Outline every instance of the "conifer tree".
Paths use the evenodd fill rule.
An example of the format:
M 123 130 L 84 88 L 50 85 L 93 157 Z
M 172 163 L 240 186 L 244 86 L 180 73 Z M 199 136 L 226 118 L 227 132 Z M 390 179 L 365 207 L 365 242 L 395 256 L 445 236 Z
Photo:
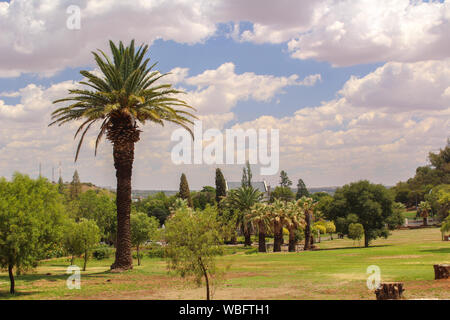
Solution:
M 81 184 L 79 176 L 77 170 L 75 170 L 72 181 L 70 185 L 70 196 L 71 200 L 79 199 L 78 198 L 81 193 Z
M 219 204 L 222 199 L 222 198 L 226 196 L 226 182 L 222 172 L 218 167 L 216 170 L 215 184 L 216 186 L 216 202 Z
M 298 181 L 297 188 L 296 199 L 298 200 L 302 198 L 303 197 L 309 197 L 310 195 L 310 194 L 305 184 L 302 179 L 299 179 Z
M 189 187 L 187 179 L 185 174 L 183 173 L 181 176 L 180 182 L 179 195 L 180 198 L 186 200 L 188 204 L 188 206 L 192 208 L 193 206 L 193 202 L 191 196 Z

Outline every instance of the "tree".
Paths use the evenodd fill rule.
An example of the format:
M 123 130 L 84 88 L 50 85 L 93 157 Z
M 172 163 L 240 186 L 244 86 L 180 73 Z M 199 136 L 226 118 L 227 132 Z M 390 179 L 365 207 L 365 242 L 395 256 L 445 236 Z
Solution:
M 118 47 L 110 40 L 110 46 L 112 54 L 112 60 L 100 50 L 100 54 L 93 52 L 97 65 L 101 73 L 101 77 L 86 71 L 79 72 L 88 80 L 80 82 L 83 88 L 69 90 L 69 97 L 55 101 L 54 103 L 73 102 L 71 105 L 60 108 L 52 113 L 53 124 L 61 125 L 73 121 L 83 121 L 75 135 L 81 134 L 75 158 L 76 161 L 85 136 L 94 123 L 101 122 L 100 129 L 95 145 L 95 151 L 104 134 L 113 146 L 114 166 L 116 170 L 117 184 L 117 247 L 115 261 L 110 268 L 118 271 L 132 269 L 130 218 L 131 206 L 131 181 L 135 145 L 140 139 L 140 132 L 138 124 L 143 125 L 147 122 L 163 125 L 167 122 L 173 123 L 182 127 L 193 134 L 188 125 L 193 123 L 191 119 L 196 117 L 186 110 L 193 109 L 183 101 L 177 98 L 181 91 L 173 89 L 170 84 L 157 85 L 157 81 L 167 75 L 154 70 L 155 64 L 148 66 L 150 59 L 144 59 L 148 51 L 148 46 L 141 46 L 135 51 L 134 39 L 127 48 L 120 42 Z
M 83 254 L 83 246 L 81 238 L 79 235 L 78 224 L 73 220 L 69 220 L 65 226 L 63 245 L 65 250 L 71 257 L 71 265 L 74 265 L 75 256 L 79 256 Z
M 245 241 L 245 246 L 251 246 L 251 224 L 244 217 L 251 212 L 251 208 L 257 203 L 261 201 L 263 194 L 258 190 L 251 187 L 241 187 L 241 188 L 230 191 L 228 196 L 226 199 L 225 206 L 232 210 L 237 215 L 236 219 L 237 227 L 240 227 L 244 235 Z
M 65 187 L 62 177 L 60 176 L 58 180 L 58 191 L 60 194 L 64 194 L 65 188 Z
M 251 211 L 247 214 L 245 218 L 251 223 L 257 227 L 258 231 L 258 252 L 266 252 L 266 243 L 265 239 L 266 235 L 266 232 L 269 228 L 270 222 L 270 216 L 267 204 L 260 203 L 256 203 L 251 209 Z
M 78 212 L 76 218 L 77 222 L 81 218 L 83 218 L 95 221 L 100 230 L 100 233 L 103 240 L 110 243 L 115 243 L 116 241 L 117 226 L 116 213 L 117 210 L 114 196 L 105 191 L 88 190 L 79 196 L 78 207 Z
M 285 204 L 285 224 L 289 232 L 289 237 L 288 252 L 295 252 L 297 243 L 296 232 L 299 228 L 303 228 L 305 225 L 305 217 L 301 201 L 294 202 L 289 202 Z
M 270 202 L 275 202 L 273 201 L 278 200 L 286 202 L 290 202 L 294 200 L 295 196 L 290 187 L 284 187 L 278 186 L 271 192 L 270 197 Z
M 368 181 L 359 181 L 342 187 L 337 189 L 334 196 L 334 200 L 330 209 L 331 215 L 335 217 L 345 217 L 350 213 L 355 214 L 358 218 L 358 223 L 362 224 L 364 228 L 365 247 L 369 246 L 370 242 L 378 237 L 388 237 L 389 233 L 386 227 L 387 220 L 393 213 L 393 196 L 391 192 L 382 185 L 372 184 Z
M 333 221 L 329 221 L 325 223 L 326 233 L 330 234 L 330 240 L 333 240 L 333 233 L 336 232 L 336 227 Z
M 59 243 L 62 238 L 64 222 L 67 219 L 63 212 L 62 200 L 56 187 L 43 178 L 32 180 L 28 176 L 15 173 L 11 182 L 0 178 L 0 268 L 8 270 L 10 281 L 10 293 L 15 294 L 15 280 L 13 271 L 15 268 L 19 272 L 34 268 L 40 258 L 45 256 L 54 245 Z
M 360 243 L 360 241 L 364 235 L 364 229 L 362 224 L 358 223 L 351 223 L 348 228 L 349 232 L 348 233 L 348 237 L 353 240 L 358 240 Z
M 180 181 L 179 194 L 180 198 L 186 200 L 188 204 L 188 206 L 192 208 L 193 207 L 193 203 L 189 187 L 187 179 L 185 174 L 183 173 L 181 176 Z
M 403 213 L 406 209 L 405 205 L 401 203 L 397 202 L 394 202 L 392 208 L 393 210 L 392 215 L 389 216 L 386 220 L 387 225 L 390 230 L 394 230 L 400 227 L 404 224 L 405 220 Z
M 100 240 L 100 231 L 95 221 L 82 218 L 77 224 L 76 231 L 77 235 L 80 239 L 82 245 L 82 249 L 84 254 L 84 260 L 83 271 L 87 270 L 86 269 L 88 259 L 90 250 L 96 246 L 97 246 Z
M 286 171 L 282 170 L 280 174 L 280 186 L 284 188 L 290 188 L 291 184 L 292 186 L 292 181 L 289 179 Z
M 205 209 L 207 205 L 213 206 L 216 205 L 216 200 L 215 190 L 213 187 L 205 186 L 201 191 L 197 192 L 193 192 L 192 196 L 193 206 L 196 209 L 200 209 L 204 210 Z
M 305 251 L 310 250 L 311 250 L 311 228 L 316 210 L 317 204 L 312 198 L 302 197 L 303 198 L 299 199 L 299 204 L 302 208 L 305 216 L 305 242 L 304 249 Z
M 206 209 L 194 211 L 190 208 L 183 207 L 177 210 L 166 223 L 166 227 L 164 232 L 166 243 L 166 256 L 168 260 L 168 269 L 176 272 L 182 277 L 192 276 L 199 286 L 204 278 L 206 286 L 206 299 L 211 300 L 211 288 L 214 284 L 213 277 L 218 274 L 218 269 L 216 266 L 215 257 L 222 253 L 223 236 L 220 231 L 221 229 L 217 217 L 217 211 L 210 207 Z
M 150 239 L 154 238 L 157 232 L 159 225 L 159 221 L 154 217 L 149 217 L 144 213 L 138 212 L 131 215 L 131 233 L 132 243 L 136 248 L 137 253 L 138 265 L 139 266 L 141 265 L 140 246 Z
M 244 187 L 252 187 L 252 173 L 249 161 L 248 162 L 247 160 L 246 165 L 243 169 L 243 173 L 241 181 L 241 186 Z
M 216 188 L 216 202 L 219 204 L 221 200 L 225 197 L 226 197 L 226 182 L 222 172 L 218 167 L 216 170 L 215 182 Z
M 428 217 L 431 210 L 431 206 L 430 205 L 427 201 L 422 201 L 419 205 L 418 207 L 420 215 L 423 219 L 423 225 L 426 226 L 428 225 L 427 222 Z
M 79 171 L 75 170 L 72 181 L 70 184 L 69 192 L 71 201 L 72 200 L 77 200 L 81 193 L 81 184 L 78 172 Z
M 274 243 L 273 252 L 281 252 L 281 248 L 283 236 L 283 227 L 286 221 L 286 211 L 285 209 L 286 203 L 280 200 L 276 199 L 269 207 L 269 213 L 270 217 L 273 227 L 274 239 Z
M 450 217 L 449 215 L 443 223 L 440 229 L 441 231 L 442 236 L 442 240 L 444 240 L 444 234 L 448 232 L 450 232 Z
M 309 197 L 310 195 L 308 189 L 307 189 L 305 184 L 303 180 L 301 179 L 299 179 L 297 184 L 297 188 L 296 199 L 298 200 L 302 198 L 303 197 Z

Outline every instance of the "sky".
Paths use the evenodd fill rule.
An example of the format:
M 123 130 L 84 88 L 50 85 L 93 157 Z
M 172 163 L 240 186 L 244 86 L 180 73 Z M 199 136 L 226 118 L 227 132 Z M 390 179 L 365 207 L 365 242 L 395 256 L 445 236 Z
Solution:
M 187 92 L 185 100 L 196 108 L 205 128 L 230 129 L 280 129 L 280 170 L 285 170 L 294 183 L 301 177 L 309 187 L 339 186 L 363 179 L 389 186 L 412 177 L 418 166 L 426 165 L 428 152 L 445 147 L 450 129 L 450 1 L 390 0 L 278 0 L 137 0 L 132 2 L 116 0 L 15 0 L 0 2 L 0 159 L 0 175 L 9 178 L 15 170 L 36 177 L 42 163 L 42 174 L 50 179 L 58 176 L 59 162 L 64 180 L 69 182 L 76 168 L 82 180 L 102 186 L 115 186 L 115 179 L 110 142 L 103 141 L 98 154 L 94 158 L 95 129 L 86 139 L 78 161 L 74 164 L 76 123 L 61 127 L 48 127 L 51 112 L 57 108 L 51 102 L 62 97 L 81 80 L 80 70 L 96 70 L 91 52 L 100 49 L 108 51 L 108 40 L 128 42 L 132 39 L 150 45 L 149 55 L 161 73 L 172 72 L 164 80 Z M 174 165 L 169 156 L 175 143 L 169 140 L 174 127 L 146 125 L 137 145 L 133 175 L 133 189 L 178 189 L 180 173 L 186 173 L 192 190 L 214 184 L 215 167 L 220 167 L 228 181 L 240 181 L 242 165 Z M 67 22 L 73 15 L 67 9 L 74 4 L 80 9 L 80 29 L 67 28 Z M 254 180 L 265 180 L 274 187 L 279 181 L 279 175 L 261 176 L 255 165 Z

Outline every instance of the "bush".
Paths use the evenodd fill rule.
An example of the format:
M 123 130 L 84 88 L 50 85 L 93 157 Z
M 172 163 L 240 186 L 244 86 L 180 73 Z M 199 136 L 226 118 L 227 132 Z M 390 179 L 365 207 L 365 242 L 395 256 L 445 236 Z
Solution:
M 248 250 L 244 253 L 247 255 L 254 254 L 258 253 L 258 248 L 252 248 Z
M 364 229 L 361 223 L 351 223 L 348 228 L 349 230 L 348 237 L 353 240 L 358 240 L 359 242 L 362 238 L 364 234 Z
M 114 249 L 108 246 L 103 246 L 95 249 L 92 254 L 95 259 L 100 260 L 110 258 L 113 253 Z
M 153 258 L 163 258 L 165 257 L 165 253 L 164 248 L 160 247 L 152 247 L 148 249 L 148 254 L 147 252 L 148 257 Z

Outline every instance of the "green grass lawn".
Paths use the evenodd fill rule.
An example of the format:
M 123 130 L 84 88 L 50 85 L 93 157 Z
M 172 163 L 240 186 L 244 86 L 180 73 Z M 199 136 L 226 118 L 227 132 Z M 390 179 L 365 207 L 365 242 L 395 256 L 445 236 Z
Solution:
M 351 240 L 346 239 L 321 241 L 318 251 L 293 253 L 245 254 L 245 249 L 227 249 L 228 254 L 219 258 L 219 265 L 228 269 L 214 293 L 214 299 L 375 299 L 375 294 L 366 288 L 367 275 L 366 270 L 369 265 L 376 265 L 380 267 L 382 281 L 403 281 L 406 289 L 405 297 L 409 299 L 429 298 L 450 299 L 450 280 L 434 281 L 433 263 L 450 263 L 450 242 L 443 242 L 438 228 L 423 229 L 394 231 L 391 237 L 374 241 L 369 248 L 361 248 Z M 87 272 L 82 272 L 81 281 L 81 290 L 69 290 L 66 286 L 68 259 L 61 258 L 43 262 L 33 273 L 19 276 L 16 281 L 17 294 L 13 296 L 8 295 L 9 281 L 6 273 L 0 273 L 0 299 L 152 299 L 205 299 L 204 287 L 199 288 L 176 276 L 167 273 L 165 260 L 144 258 L 142 267 L 135 266 L 133 270 L 122 274 L 113 274 L 108 271 L 113 259 L 99 261 L 89 260 Z M 82 258 L 74 263 L 82 267 Z

